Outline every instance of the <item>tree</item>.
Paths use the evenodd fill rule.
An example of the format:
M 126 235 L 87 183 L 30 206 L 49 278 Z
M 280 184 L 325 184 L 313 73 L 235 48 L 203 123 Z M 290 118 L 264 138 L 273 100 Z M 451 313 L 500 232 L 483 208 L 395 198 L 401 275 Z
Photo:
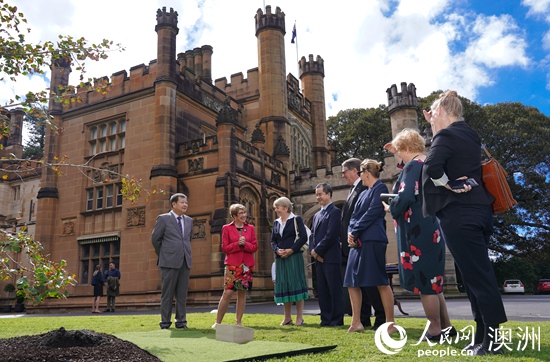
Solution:
M 26 114 L 25 121 L 29 135 L 29 140 L 27 141 L 23 150 L 23 158 L 39 160 L 43 157 L 44 153 L 46 126 L 47 120 L 44 118 L 40 118 L 40 115 L 47 114 L 47 109 L 43 109 L 38 112 L 30 112 Z
M 70 35 L 60 35 L 56 41 L 46 41 L 37 45 L 26 41 L 25 32 L 30 33 L 30 28 L 22 29 L 27 23 L 26 19 L 16 6 L 11 6 L 3 0 L 0 0 L 0 48 L 2 52 L 0 59 L 0 82 L 7 76 L 11 81 L 16 82 L 18 76 L 30 76 L 38 74 L 46 74 L 50 68 L 60 62 L 66 63 L 79 73 L 80 86 L 88 85 L 89 89 L 105 93 L 108 89 L 108 85 L 104 82 L 89 77 L 85 85 L 85 61 L 90 60 L 97 61 L 108 58 L 107 52 L 114 46 L 112 41 L 105 39 L 100 44 L 91 44 L 83 37 L 74 37 Z M 21 106 L 28 112 L 33 107 L 40 109 L 52 99 L 58 102 L 70 103 L 79 101 L 73 94 L 75 86 L 66 86 L 49 92 L 49 89 L 37 92 L 28 92 L 23 95 L 17 95 L 5 105 L 0 107 L 0 111 L 5 108 Z M 9 137 L 9 120 L 4 113 L 0 112 L 0 137 Z M 119 50 L 124 49 L 117 43 L 115 48 Z
M 327 124 L 328 137 L 332 142 L 336 149 L 337 159 L 336 161 L 340 164 L 347 159 L 353 157 L 361 159 L 369 158 L 379 160 L 383 160 L 384 151 L 383 145 L 392 139 L 391 129 L 391 122 L 386 107 L 381 104 L 378 108 L 360 109 L 352 109 L 340 111 L 336 116 L 329 117 Z
M 46 75 L 50 68 L 62 63 L 68 65 L 79 74 L 80 87 L 84 86 L 85 61 L 90 60 L 96 61 L 107 58 L 107 52 L 113 47 L 113 42 L 105 39 L 99 44 L 91 44 L 83 37 L 74 37 L 70 35 L 60 35 L 57 40 L 34 44 L 27 41 L 25 35 L 31 29 L 25 28 L 27 21 L 22 13 L 14 6 L 9 5 L 6 1 L 0 0 L 0 81 L 6 78 L 15 83 L 19 76 Z M 7 280 L 13 277 L 17 278 L 18 297 L 24 297 L 39 302 L 48 297 L 64 297 L 68 294 L 67 287 L 77 283 L 73 275 L 69 275 L 65 269 L 65 261 L 56 262 L 49 260 L 40 242 L 27 235 L 23 227 L 22 232 L 15 234 L 2 229 L 0 233 L 0 280 Z M 35 116 L 37 120 L 42 118 L 49 125 L 49 116 L 44 106 L 52 101 L 66 103 L 79 101 L 74 94 L 74 85 L 52 90 L 46 90 L 17 95 L 6 104 L 0 107 L 0 138 L 9 137 L 11 122 L 4 109 L 17 106 L 22 107 L 27 113 Z M 18 176 L 20 172 L 30 172 L 37 167 L 49 167 L 59 173 L 62 166 L 69 164 L 62 160 L 55 160 L 56 163 L 39 163 L 35 165 L 26 160 L 18 160 L 12 157 L 1 164 L 2 179 L 8 179 L 10 174 Z M 130 178 L 122 180 L 128 197 L 139 197 L 141 193 L 139 181 Z M 88 78 L 88 88 L 100 92 L 105 93 L 109 88 L 107 83 Z M 20 262 L 13 256 L 23 251 L 28 257 L 28 261 Z M 123 50 L 117 43 L 116 48 Z

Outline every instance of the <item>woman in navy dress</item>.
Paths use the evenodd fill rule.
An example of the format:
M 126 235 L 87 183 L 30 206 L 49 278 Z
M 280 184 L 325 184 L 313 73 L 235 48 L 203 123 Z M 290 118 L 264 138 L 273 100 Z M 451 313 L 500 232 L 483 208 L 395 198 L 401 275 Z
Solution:
M 425 141 L 417 131 L 412 129 L 405 129 L 398 133 L 392 142 L 385 145 L 386 149 L 395 154 L 404 161 L 404 167 L 392 191 L 396 196 L 389 205 L 384 203 L 385 210 L 390 213 L 394 219 L 399 257 L 398 263 L 400 284 L 404 289 L 420 295 L 421 302 L 427 318 L 430 323 L 425 337 L 431 340 L 439 340 L 443 329 L 448 328 L 449 333 L 456 335 L 456 331 L 452 329 L 443 293 L 443 281 L 445 265 L 445 244 L 435 216 L 423 217 L 421 202 L 419 195 L 421 174 L 424 158 Z
M 348 229 L 348 243 L 350 250 L 344 280 L 344 286 L 348 287 L 352 309 L 352 321 L 347 333 L 356 332 L 363 332 L 364 328 L 360 321 L 362 297 L 360 288 L 376 286 L 379 290 L 386 317 L 386 322 L 394 323 L 394 298 L 386 272 L 386 261 L 385 257 L 388 241 L 383 221 L 386 213 L 380 200 L 380 193 L 388 193 L 388 187 L 379 180 L 380 174 L 383 169 L 383 164 L 374 160 L 366 159 L 361 163 L 361 169 L 358 173 L 361 178 L 363 185 L 368 186 L 368 190 L 361 192 L 352 215 Z M 398 331 L 394 324 L 388 328 L 388 334 Z
M 93 302 L 92 309 L 92 313 L 100 313 L 99 306 L 101 297 L 103 296 L 103 289 L 105 282 L 105 280 L 101 271 L 101 265 L 96 265 L 94 273 L 93 272 L 91 283 L 94 288 Z

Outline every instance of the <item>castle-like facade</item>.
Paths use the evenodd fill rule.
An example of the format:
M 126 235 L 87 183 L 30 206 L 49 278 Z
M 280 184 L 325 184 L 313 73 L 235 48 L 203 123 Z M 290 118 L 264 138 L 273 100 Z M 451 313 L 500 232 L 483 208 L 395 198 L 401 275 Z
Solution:
M 287 195 L 294 202 L 296 211 L 309 223 L 319 209 L 314 194 L 315 184 L 328 181 L 334 188 L 333 201 L 337 207 L 344 203 L 349 188 L 341 177 L 341 165 L 333 165 L 333 156 L 327 140 L 323 58 L 311 55 L 299 61 L 299 79 L 286 72 L 285 39 L 285 13 L 266 5 L 265 11 L 258 9 L 255 16 L 255 34 L 258 46 L 258 67 L 230 77 L 212 80 L 213 48 L 208 44 L 176 55 L 176 37 L 179 33 L 177 12 L 165 8 L 157 10 L 157 59 L 103 78 L 111 90 L 104 94 L 81 88 L 73 95 L 81 101 L 65 106 L 57 102 L 50 105 L 53 123 L 61 132 L 48 128 L 46 137 L 45 158 L 51 160 L 62 155 L 73 164 L 87 167 L 63 167 L 61 175 L 50 169 L 42 172 L 38 194 L 35 236 L 54 260 L 64 259 L 79 281 L 67 300 L 49 300 L 33 308 L 40 310 L 88 307 L 92 293 L 91 276 L 95 265 L 100 264 L 106 269 L 109 262 L 114 262 L 122 273 L 121 294 L 117 299 L 117 308 L 142 308 L 158 306 L 160 302 L 161 279 L 150 237 L 157 215 L 170 210 L 169 195 L 178 192 L 184 192 L 189 198 L 188 214 L 194 221 L 192 241 L 193 262 L 188 303 L 216 303 L 223 290 L 223 255 L 221 251 L 221 227 L 230 221 L 229 206 L 239 202 L 248 208 L 249 222 L 255 225 L 259 244 L 254 286 L 250 296 L 253 300 L 271 299 L 273 286 L 270 272 L 274 254 L 269 243 L 272 222 L 276 217 L 271 206 L 276 198 Z M 387 91 L 393 134 L 406 126 L 417 127 L 415 86 L 403 84 L 400 93 L 394 85 Z M 143 186 L 140 197 L 133 202 L 122 197 L 122 175 L 130 175 Z M 51 89 L 67 85 L 71 68 L 59 61 L 52 68 Z M 388 262 L 397 262 L 397 254 L 392 219 L 387 220 L 390 243 L 387 256 Z M 396 179 L 397 169 L 389 169 L 382 177 L 389 185 Z

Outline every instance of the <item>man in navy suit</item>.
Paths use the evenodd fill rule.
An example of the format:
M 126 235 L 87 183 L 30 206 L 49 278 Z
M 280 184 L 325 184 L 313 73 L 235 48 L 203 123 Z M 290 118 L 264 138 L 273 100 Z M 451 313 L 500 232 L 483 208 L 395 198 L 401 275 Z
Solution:
M 191 244 L 191 238 L 193 226 L 192 219 L 183 213 L 187 212 L 188 204 L 187 195 L 178 193 L 171 196 L 170 201 L 172 209 L 169 213 L 158 215 L 152 234 L 151 240 L 158 258 L 158 265 L 161 271 L 162 283 L 161 306 L 161 319 L 160 326 L 162 330 L 170 327 L 173 301 L 176 297 L 175 324 L 176 328 L 187 329 L 186 310 L 186 302 L 188 291 L 188 285 L 192 263 Z
M 362 160 L 355 158 L 350 158 L 342 163 L 342 176 L 350 187 L 350 192 L 342 208 L 341 227 L 340 235 L 342 255 L 342 263 L 343 273 L 345 273 L 349 252 L 349 247 L 347 240 L 348 227 L 359 195 L 369 187 L 363 185 L 358 174 Z M 375 314 L 374 330 L 385 323 L 385 315 L 379 291 L 376 287 L 362 287 L 361 290 L 362 297 L 361 316 L 360 315 L 361 322 L 364 327 L 371 326 L 371 306 L 374 308 Z M 348 291 L 344 288 L 345 313 L 352 314 Z
M 343 325 L 344 313 L 344 300 L 341 267 L 342 257 L 340 249 L 340 239 L 341 213 L 339 209 L 333 205 L 331 200 L 332 194 L 332 187 L 327 183 L 321 183 L 316 186 L 316 198 L 322 208 L 314 217 L 310 243 L 311 255 L 315 260 L 316 270 L 318 298 L 321 315 L 321 321 L 320 326 L 336 326 Z

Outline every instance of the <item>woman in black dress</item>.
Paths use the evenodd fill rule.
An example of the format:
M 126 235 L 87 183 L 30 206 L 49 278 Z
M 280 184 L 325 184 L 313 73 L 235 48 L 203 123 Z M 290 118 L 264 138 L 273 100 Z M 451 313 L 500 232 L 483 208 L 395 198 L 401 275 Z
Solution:
M 398 261 L 400 286 L 409 291 L 420 295 L 422 305 L 429 323 L 426 338 L 439 342 L 442 331 L 453 336 L 457 333 L 451 326 L 443 291 L 443 283 L 445 268 L 445 244 L 440 232 L 439 225 L 435 216 L 423 217 L 420 196 L 420 181 L 424 159 L 425 139 L 414 129 L 404 129 L 395 136 L 391 143 L 386 144 L 384 148 L 397 155 L 403 162 L 404 166 L 392 191 L 397 196 L 392 199 L 389 205 L 384 203 L 385 210 L 391 213 L 394 220 L 399 257 Z
M 91 283 L 94 288 L 93 302 L 92 309 L 92 313 L 100 313 L 99 306 L 101 297 L 103 296 L 103 288 L 105 281 L 103 275 L 101 271 L 101 266 L 96 264 L 95 270 L 93 274 Z

